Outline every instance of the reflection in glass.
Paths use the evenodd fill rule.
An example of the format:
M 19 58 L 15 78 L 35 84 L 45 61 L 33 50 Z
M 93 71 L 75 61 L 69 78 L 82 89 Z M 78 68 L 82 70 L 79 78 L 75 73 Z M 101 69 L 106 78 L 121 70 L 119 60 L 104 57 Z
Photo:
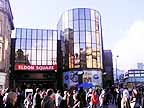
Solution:
M 95 20 L 95 10 L 91 10 L 91 20 Z
M 42 55 L 41 57 L 42 53 L 41 55 L 41 50 L 37 50 L 37 60 L 41 60 L 41 59 Z
M 84 12 L 84 8 L 80 8 L 79 11 L 79 19 L 84 19 L 85 17 Z
M 92 22 L 90 20 L 86 20 L 86 31 L 91 31 L 91 26 L 90 22 Z
M 91 42 L 91 32 L 86 32 L 86 42 L 92 43 Z
M 86 47 L 85 44 L 86 43 L 80 43 L 80 52 L 85 52 Z
M 32 34 L 31 30 L 32 29 L 27 29 L 27 39 L 31 39 L 31 35 L 32 37 L 31 32 Z
M 57 40 L 57 31 L 53 31 L 53 40 Z
M 74 43 L 79 42 L 79 32 L 74 32 Z
M 74 20 L 77 20 L 78 18 L 78 9 L 74 9 Z
M 47 39 L 47 30 L 43 30 L 43 38 L 44 40 Z
M 21 29 L 16 29 L 16 38 L 21 38 Z
M 74 64 L 75 68 L 79 68 L 80 66 L 80 60 L 79 55 L 80 57 L 79 50 L 80 52 L 79 48 L 79 44 L 74 44 Z
M 73 29 L 73 21 L 69 21 L 69 28 L 72 29 Z
M 32 30 L 32 39 L 36 39 L 37 35 L 37 30 Z
M 85 29 L 85 20 L 79 20 L 80 22 L 80 31 L 84 31 Z
M 36 49 L 36 40 L 32 40 L 32 49 Z
M 88 56 L 86 56 L 87 68 L 92 68 L 92 56 L 90 55 Z
M 27 39 L 27 48 L 25 49 L 31 49 L 32 48 L 31 39 Z
M 97 60 L 93 58 L 93 68 L 97 68 L 96 61 Z
M 74 31 L 79 31 L 79 27 L 78 20 L 74 21 Z
M 32 57 L 31 59 L 31 50 L 26 50 L 26 54 L 28 61 L 31 61 Z
M 85 42 L 86 40 L 85 41 L 86 35 L 85 37 L 85 32 L 80 32 L 80 42 Z

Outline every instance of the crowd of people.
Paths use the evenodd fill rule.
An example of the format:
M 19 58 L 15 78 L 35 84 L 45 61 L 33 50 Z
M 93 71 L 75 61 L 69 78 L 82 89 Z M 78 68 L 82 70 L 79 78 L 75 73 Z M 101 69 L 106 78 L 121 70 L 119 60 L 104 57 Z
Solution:
M 13 90 L 7 89 L 1 89 L 0 92 L 0 108 L 111 108 L 110 105 L 114 105 L 118 108 L 144 108 L 143 95 L 143 90 L 140 88 L 135 88 L 131 90 L 129 90 L 125 87 L 126 88 L 119 88 L 112 86 L 112 87 L 105 89 L 95 88 L 83 89 L 82 87 L 78 88 L 74 88 L 69 90 L 55 90 L 50 88 L 48 89 L 42 89 L 38 88 L 36 89 L 34 94 L 30 93 L 28 93 L 25 97 L 25 92 L 21 90 L 17 89 Z

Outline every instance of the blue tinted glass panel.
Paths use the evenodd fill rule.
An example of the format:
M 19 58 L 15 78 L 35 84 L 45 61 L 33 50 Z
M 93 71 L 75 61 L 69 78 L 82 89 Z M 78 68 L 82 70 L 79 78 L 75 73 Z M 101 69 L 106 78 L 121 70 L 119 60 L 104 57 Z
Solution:
M 53 35 L 52 37 L 52 30 L 48 30 L 48 39 L 52 39 Z
M 79 42 L 79 32 L 74 32 L 74 43 Z
M 90 13 L 90 9 L 85 9 L 85 17 L 86 19 L 90 19 L 91 14 Z
M 77 20 L 78 18 L 78 9 L 74 9 L 74 20 Z
M 57 31 L 53 31 L 53 40 L 57 40 Z
M 80 32 L 80 42 L 85 42 L 86 40 L 85 32 Z
M 86 20 L 86 31 L 91 31 L 91 26 L 90 22 L 92 22 L 90 20 Z
M 16 29 L 16 38 L 21 38 L 21 29 Z
M 41 49 L 42 47 L 41 48 L 42 44 L 42 40 L 37 40 L 37 49 Z
M 42 49 L 47 49 L 47 40 L 43 40 L 42 43 Z
M 86 47 L 85 43 L 80 43 L 80 52 L 83 53 L 81 52 L 85 53 L 84 52 L 86 48 Z
M 32 48 L 31 39 L 27 39 L 27 48 L 25 49 L 31 49 Z
M 36 49 L 36 40 L 32 40 L 32 49 Z
M 95 21 L 91 20 L 91 31 L 96 31 L 96 25 Z
M 74 31 L 79 31 L 79 27 L 78 20 L 74 21 Z
M 38 34 L 37 39 L 42 39 L 42 30 L 38 30 Z
M 27 29 L 27 39 L 31 39 L 31 32 L 32 34 L 31 30 L 32 29 Z
M 20 38 L 26 38 L 26 29 L 22 29 L 22 37 Z
M 84 8 L 80 8 L 82 9 L 79 9 L 79 19 L 85 19 L 84 10 Z
M 80 22 L 80 31 L 84 31 L 85 29 L 85 20 L 79 20 Z
M 32 39 L 36 39 L 37 35 L 37 30 L 32 30 Z
M 92 43 L 96 43 L 96 33 L 95 32 L 91 32 L 92 34 Z
M 21 42 L 21 49 L 26 49 L 26 39 L 22 39 Z
M 47 39 L 47 30 L 43 30 L 43 40 Z
M 86 42 L 92 43 L 91 42 L 91 32 L 86 32 Z

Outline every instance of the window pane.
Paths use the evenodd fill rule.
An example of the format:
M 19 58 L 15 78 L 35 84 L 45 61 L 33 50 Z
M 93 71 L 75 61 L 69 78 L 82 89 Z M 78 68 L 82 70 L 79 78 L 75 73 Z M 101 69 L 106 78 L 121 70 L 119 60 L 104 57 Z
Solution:
M 92 44 L 92 50 L 95 51 L 96 51 L 96 44 Z
M 42 50 L 42 61 L 48 60 L 47 59 L 47 50 Z
M 41 57 L 42 53 L 41 55 L 41 50 L 37 50 L 37 60 L 41 60 Z
M 48 50 L 52 50 L 52 40 L 48 40 Z
M 41 65 L 41 60 L 37 60 L 37 65 Z
M 36 50 L 32 50 L 32 60 L 36 60 Z
M 79 42 L 79 32 L 74 32 L 74 43 Z
M 84 8 L 80 8 L 82 9 L 79 9 L 79 19 L 84 19 L 85 18 L 84 13 Z
M 27 29 L 27 39 L 31 39 L 31 29 Z
M 32 49 L 36 49 L 36 40 L 32 40 Z
M 47 63 L 47 65 L 52 65 L 52 61 L 50 60 L 48 60 Z
M 43 44 L 42 49 L 47 49 L 47 40 L 43 40 L 42 43 Z
M 56 59 L 57 53 L 57 51 L 53 51 L 53 59 Z
M 48 51 L 48 60 L 52 60 L 52 51 Z
M 16 29 L 16 38 L 21 38 L 21 29 Z
M 91 32 L 92 34 L 92 43 L 96 43 L 96 33 L 95 32 Z
M 42 39 L 42 30 L 38 30 L 38 34 L 37 39 Z
M 31 57 L 31 50 L 26 50 L 26 55 L 29 63 L 30 63 Z
M 85 32 L 80 32 L 80 42 L 85 42 L 86 41 L 85 38 Z
M 79 56 L 80 58 L 80 53 L 78 52 L 80 52 L 79 48 L 79 44 L 74 44 L 74 62 L 75 68 L 81 67 L 80 66 L 80 59 Z
M 47 39 L 47 30 L 43 30 L 43 38 L 44 40 Z
M 32 39 L 36 39 L 37 35 L 37 30 L 32 30 Z
M 71 21 L 72 23 L 73 17 L 73 10 L 69 10 L 68 13 L 69 19 L 69 23 Z
M 37 49 L 41 49 L 42 41 L 41 40 L 37 40 Z
M 22 39 L 21 42 L 21 49 L 26 49 L 26 39 Z
M 22 29 L 22 38 L 26 38 L 26 29 Z
M 91 10 L 91 20 L 95 20 L 95 10 Z
M 91 26 L 92 28 L 91 29 L 94 33 L 96 30 L 95 28 L 96 24 L 95 26 L 95 21 L 91 20 Z
M 31 44 L 32 46 L 31 42 L 31 39 L 27 39 L 27 49 L 31 49 L 32 48 Z
M 74 20 L 77 20 L 78 18 L 78 9 L 74 9 Z
M 92 49 L 91 48 L 91 44 L 87 43 L 86 44 L 86 55 L 91 55 Z
M 53 41 L 53 50 L 57 50 L 57 41 Z
M 85 44 L 86 43 L 80 43 L 80 51 L 81 53 L 85 52 L 86 47 Z
M 85 20 L 79 20 L 80 22 L 80 31 L 84 31 L 85 29 Z
M 79 31 L 79 27 L 78 20 L 74 21 L 74 31 Z
M 42 65 L 46 65 L 46 61 L 43 60 L 42 63 Z
M 52 30 L 48 30 L 48 39 L 52 39 Z
M 53 31 L 53 40 L 57 40 L 57 31 Z
M 73 21 L 69 21 L 69 28 L 72 29 L 73 29 Z
M 31 61 L 32 65 L 36 65 L 36 61 Z
M 20 43 L 21 45 L 20 39 L 16 39 L 16 49 L 20 49 Z
M 97 60 L 93 58 L 93 68 L 97 68 L 96 61 Z
M 86 56 L 87 66 L 87 68 L 92 68 L 92 56 L 90 55 L 88 56 Z
M 92 43 L 91 42 L 91 32 L 86 32 L 86 42 Z
M 85 15 L 86 19 L 90 19 L 90 9 L 85 9 Z
M 91 31 L 91 27 L 90 20 L 86 20 L 86 31 Z

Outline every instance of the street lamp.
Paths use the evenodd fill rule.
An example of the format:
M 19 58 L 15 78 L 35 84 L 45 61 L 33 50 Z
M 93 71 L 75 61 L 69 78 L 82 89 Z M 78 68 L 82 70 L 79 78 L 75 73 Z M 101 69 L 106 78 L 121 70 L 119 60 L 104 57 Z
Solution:
M 117 58 L 120 56 L 117 55 L 115 59 L 116 61 L 116 82 L 118 79 L 118 74 L 117 69 L 118 71 L 117 66 Z

